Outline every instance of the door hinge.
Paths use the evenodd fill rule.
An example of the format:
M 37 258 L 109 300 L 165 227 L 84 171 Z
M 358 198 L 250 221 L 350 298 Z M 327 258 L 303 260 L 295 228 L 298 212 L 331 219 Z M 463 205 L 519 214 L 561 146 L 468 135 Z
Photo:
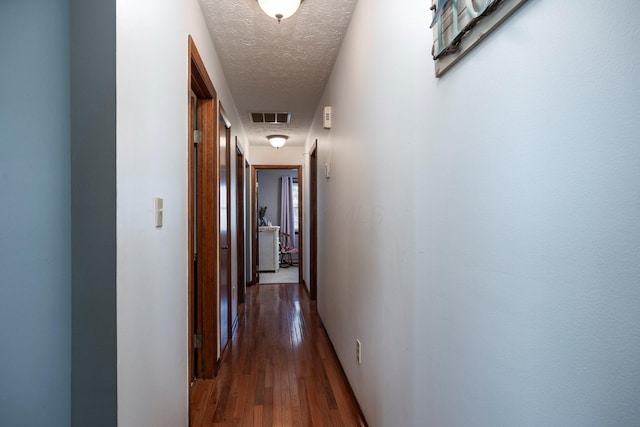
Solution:
M 202 348 L 202 335 L 194 334 L 194 347 L 195 349 L 199 349 Z
M 193 141 L 194 139 L 194 144 L 197 144 L 202 142 L 202 131 L 200 130 L 194 130 Z

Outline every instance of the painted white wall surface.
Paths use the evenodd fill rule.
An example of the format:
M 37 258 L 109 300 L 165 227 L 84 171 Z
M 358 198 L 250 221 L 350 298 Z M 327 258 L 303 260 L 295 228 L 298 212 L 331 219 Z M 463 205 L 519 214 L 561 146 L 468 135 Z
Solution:
M 232 138 L 239 134 L 241 143 L 246 140 L 197 0 L 178 2 L 162 0 L 151 7 L 144 1 L 119 0 L 117 4 L 117 194 L 118 272 L 117 295 L 118 345 L 118 426 L 186 426 L 188 422 L 187 275 L 190 262 L 187 258 L 187 225 L 188 34 L 192 36 L 232 125 Z M 164 223 L 162 229 L 154 226 L 153 197 L 162 197 L 164 201 Z M 235 188 L 232 188 L 232 219 L 235 214 Z M 235 242 L 231 249 L 232 265 L 236 263 Z M 232 148 L 232 177 L 235 170 L 235 148 Z M 232 284 L 236 283 L 236 270 L 232 267 Z M 230 231 L 235 235 L 235 225 Z
M 252 146 L 249 158 L 248 156 L 250 164 L 255 165 L 302 165 L 304 162 L 304 147 L 300 147 L 296 146 L 290 147 L 285 146 L 278 149 L 268 146 Z
M 332 161 L 331 179 L 319 178 L 319 263 L 318 308 L 370 426 L 548 426 L 552 425 L 621 426 L 640 425 L 640 186 L 640 52 L 638 48 L 640 11 L 633 0 L 620 0 L 603 11 L 601 2 L 529 2 L 440 80 L 433 77 L 429 3 L 422 0 L 399 2 L 359 2 L 322 101 L 306 148 L 318 139 L 320 172 L 324 162 Z M 333 105 L 334 127 L 329 132 L 321 129 L 321 106 Z M 354 339 L 362 340 L 362 365 L 356 364 Z

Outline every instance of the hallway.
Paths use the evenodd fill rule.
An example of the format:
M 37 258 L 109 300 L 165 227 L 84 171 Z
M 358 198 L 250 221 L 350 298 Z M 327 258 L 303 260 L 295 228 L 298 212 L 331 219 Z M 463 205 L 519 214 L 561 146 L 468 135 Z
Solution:
M 127 0 L 2 0 L 0 14 L 0 302 L 0 426 L 181 427 L 209 425 L 354 425 L 355 413 L 325 332 L 326 328 L 367 422 L 373 426 L 640 426 L 640 77 L 640 2 L 583 2 L 466 0 L 458 5 L 489 4 L 503 23 L 483 39 L 463 38 L 478 45 L 438 79 L 432 53 L 442 26 L 431 27 L 433 3 L 453 9 L 453 2 L 413 0 L 399 2 L 343 0 L 304 1 L 298 12 L 280 23 L 264 13 L 257 0 Z M 268 285 L 244 288 L 256 282 L 254 229 L 260 212 L 251 172 L 268 165 L 299 169 L 299 271 L 311 294 L 320 296 L 315 307 L 298 285 Z M 194 383 L 192 350 L 202 331 L 207 351 L 196 352 L 209 371 L 222 364 L 217 380 Z M 238 326 L 225 358 L 218 355 L 219 328 L 234 321 Z M 274 149 L 268 136 L 289 136 L 285 145 Z M 332 59 L 312 60 L 308 53 L 317 47 Z M 212 312 L 198 332 L 191 327 L 204 319 L 204 306 Z M 205 173 L 199 187 L 190 165 Z M 331 28 L 338 23 L 346 29 L 342 40 Z M 198 212 L 215 210 L 198 226 Z M 522 5 L 507 18 L 505 6 Z M 307 85 L 295 81 L 321 73 Z M 356 360 L 356 342 L 361 346 L 362 364 Z M 191 93 L 207 95 L 193 105 Z M 332 4 L 354 8 L 342 14 Z M 201 238 L 190 240 L 190 225 Z M 219 238 L 224 221 L 228 239 Z
M 325 332 L 303 286 L 295 284 L 253 286 L 248 288 L 245 309 L 239 313 L 239 325 L 228 350 L 218 376 L 212 380 L 199 380 L 192 385 L 190 393 L 191 406 L 190 411 L 192 427 L 227 425 L 262 426 L 358 426 L 359 411 L 350 393 Z

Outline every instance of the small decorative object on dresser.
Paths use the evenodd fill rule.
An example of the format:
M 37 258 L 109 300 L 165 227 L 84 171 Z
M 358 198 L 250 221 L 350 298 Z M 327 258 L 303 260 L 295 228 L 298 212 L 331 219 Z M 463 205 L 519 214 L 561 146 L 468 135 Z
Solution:
M 267 226 L 267 221 L 266 216 L 267 206 L 263 206 L 259 207 L 259 214 L 258 212 L 259 220 L 259 226 Z

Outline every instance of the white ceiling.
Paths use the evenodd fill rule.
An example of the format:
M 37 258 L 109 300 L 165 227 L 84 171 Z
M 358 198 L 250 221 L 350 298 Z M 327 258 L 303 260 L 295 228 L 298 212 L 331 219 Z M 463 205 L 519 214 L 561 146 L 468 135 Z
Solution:
M 246 132 L 250 145 L 268 145 L 266 135 L 281 134 L 290 136 L 287 145 L 292 146 L 304 145 L 320 99 L 352 15 L 357 0 L 304 0 L 296 14 L 279 23 L 262 12 L 256 0 L 199 0 L 211 35 Z M 288 112 L 292 113 L 291 124 L 252 124 L 250 112 Z

